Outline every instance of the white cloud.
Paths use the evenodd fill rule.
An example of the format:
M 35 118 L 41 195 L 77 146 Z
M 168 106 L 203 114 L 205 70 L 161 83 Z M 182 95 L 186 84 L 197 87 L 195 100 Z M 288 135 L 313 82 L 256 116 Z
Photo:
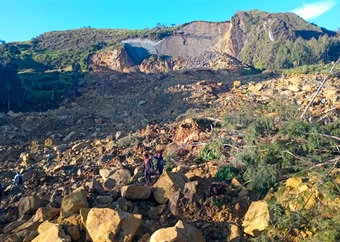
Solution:
M 324 0 L 326 1 L 321 1 L 313 3 L 304 4 L 302 7 L 298 8 L 292 10 L 292 12 L 298 15 L 304 19 L 307 20 L 313 19 L 318 17 L 326 12 L 336 5 L 336 1 L 332 0 Z

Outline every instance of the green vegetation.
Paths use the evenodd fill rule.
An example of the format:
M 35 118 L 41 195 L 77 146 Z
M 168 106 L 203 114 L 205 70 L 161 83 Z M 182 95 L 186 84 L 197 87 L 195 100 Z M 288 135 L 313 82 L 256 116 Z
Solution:
M 219 181 L 227 181 L 232 179 L 235 178 L 239 179 L 240 177 L 239 175 L 240 171 L 238 169 L 231 165 L 225 165 L 227 166 L 222 166 L 218 171 L 215 176 L 215 178 Z
M 232 19 L 232 25 L 240 27 L 240 33 L 235 33 L 236 48 L 240 51 L 237 57 L 242 61 L 260 70 L 267 69 L 276 70 L 296 68 L 308 65 L 323 65 L 337 60 L 340 54 L 340 37 L 337 33 L 320 28 L 307 22 L 295 15 L 287 13 L 277 14 L 271 14 L 264 12 L 255 10 L 247 12 L 238 12 Z M 247 45 L 242 46 L 244 38 L 247 38 Z M 304 73 L 310 71 L 315 71 L 312 69 L 307 70 L 305 67 Z M 241 21 L 242 26 L 238 25 Z
M 200 159 L 204 161 L 207 161 L 219 158 L 223 155 L 222 154 L 223 144 L 221 140 L 217 139 L 206 144 L 201 150 L 201 155 Z
M 56 72 L 38 73 L 23 73 L 18 75 L 21 81 L 24 92 L 23 96 L 25 101 L 25 106 L 22 107 L 22 110 L 27 111 L 45 110 L 50 108 L 54 108 L 58 106 L 59 101 L 63 98 L 75 98 L 79 79 L 83 76 L 81 73 L 69 72 Z M 31 110 L 32 106 L 36 109 Z
M 289 107 L 284 101 L 280 106 L 277 101 L 273 101 L 264 107 L 256 107 L 252 109 L 253 114 L 253 120 L 249 119 L 244 114 L 244 119 L 237 119 L 242 115 L 236 115 L 224 118 L 226 122 L 225 127 L 232 127 L 238 124 L 238 135 L 243 137 L 243 146 L 236 149 L 232 149 L 233 158 L 232 162 L 235 167 L 241 167 L 244 171 L 242 177 L 248 188 L 255 192 L 265 194 L 269 188 L 275 186 L 280 179 L 286 175 L 304 171 L 306 168 L 319 163 L 328 158 L 335 150 L 335 140 L 328 137 L 331 135 L 336 135 L 339 125 L 339 120 L 335 120 L 333 124 L 324 125 L 314 122 L 299 121 L 293 107 Z
M 23 103 L 22 92 L 23 94 L 22 86 L 20 80 L 17 75 L 18 67 L 14 60 L 16 54 L 20 53 L 16 47 L 12 46 L 6 47 L 5 44 L 1 44 L 0 47 L 0 98 L 1 96 L 0 103 L 0 111 L 5 110 L 18 110 L 22 107 Z
M 170 35 L 179 27 L 168 27 L 159 25 L 152 29 L 137 30 L 115 29 L 105 29 L 83 28 L 74 30 L 60 31 L 56 31 L 45 33 L 29 41 L 17 43 L 6 44 L 2 45 L 6 48 L 17 48 L 17 53 L 15 57 L 20 73 L 30 68 L 36 72 L 42 72 L 48 70 L 74 70 L 75 65 L 80 70 L 85 71 L 90 70 L 89 63 L 89 57 L 98 51 L 103 50 L 122 47 L 121 41 L 132 38 L 146 38 L 154 40 L 158 40 Z
M 254 197 L 262 199 L 271 188 L 275 195 L 270 201 L 271 222 L 269 228 L 259 236 L 253 238 L 252 241 L 292 241 L 295 237 L 303 241 L 338 241 L 340 237 L 340 215 L 334 203 L 339 200 L 340 192 L 336 162 L 339 163 L 339 150 L 340 120 L 336 119 L 332 122 L 327 124 L 314 121 L 308 122 L 299 120 L 298 110 L 286 100 L 271 100 L 267 104 L 258 106 L 250 105 L 240 110 L 234 110 L 225 118 L 222 129 L 227 137 L 222 138 L 230 142 L 230 164 L 221 166 L 215 176 L 218 181 L 225 181 L 235 178 L 246 186 Z M 294 196 L 289 197 L 285 192 L 287 188 L 282 186 L 284 179 L 295 177 L 306 177 L 309 189 Z M 238 136 L 243 142 L 235 142 L 227 136 Z M 292 206 L 287 204 L 295 204 L 299 209 L 291 210 Z M 202 153 L 209 153 L 207 146 L 202 149 Z M 312 200 L 306 208 L 308 199 Z M 219 202 L 215 203 L 219 206 L 224 205 Z M 215 143 L 215 136 L 210 143 Z M 213 159 L 218 159 L 217 154 Z
M 142 138 L 137 136 L 131 135 L 127 135 L 129 136 L 126 136 L 122 138 L 117 141 L 117 147 L 121 148 L 124 147 L 130 147 L 135 145 L 141 142 L 142 140 Z

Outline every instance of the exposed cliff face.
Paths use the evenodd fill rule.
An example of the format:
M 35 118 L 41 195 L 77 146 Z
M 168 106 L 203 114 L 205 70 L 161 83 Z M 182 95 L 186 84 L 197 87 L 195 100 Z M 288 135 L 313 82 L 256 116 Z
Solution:
M 220 65 L 214 66 L 211 61 L 206 53 L 216 53 L 212 55 L 214 56 L 226 54 L 245 62 L 252 64 L 259 60 L 254 60 L 254 56 L 261 58 L 275 59 L 275 44 L 281 41 L 294 41 L 300 37 L 304 39 L 317 38 L 325 34 L 330 35 L 335 33 L 328 31 L 306 22 L 295 14 L 285 13 L 272 14 L 256 10 L 247 12 L 238 11 L 232 18 L 230 22 L 223 22 L 217 23 L 198 21 L 185 24 L 171 35 L 159 41 L 154 41 L 147 39 L 129 39 L 122 41 L 124 46 L 120 53 L 113 52 L 98 53 L 99 57 L 94 56 L 91 61 L 99 66 L 104 66 L 114 70 L 120 70 L 125 69 L 121 67 L 136 65 L 143 65 L 139 69 L 143 72 L 152 72 L 169 70 L 190 68 L 211 67 L 215 69 L 228 69 L 229 65 Z M 151 55 L 160 56 L 164 59 L 160 62 L 151 61 L 146 61 Z M 115 61 L 124 61 L 124 63 L 115 63 Z M 206 61 L 201 59 L 206 56 Z M 201 61 L 195 62 L 197 58 Z M 210 61 L 210 65 L 206 63 Z
M 122 41 L 124 44 L 124 48 L 118 51 L 106 51 L 93 56 L 91 60 L 94 65 L 106 67 L 112 70 L 122 70 L 126 67 L 130 67 L 133 65 L 141 65 L 140 70 L 147 73 L 152 72 L 191 68 L 208 67 L 207 63 L 209 59 L 203 60 L 202 57 L 207 56 L 207 52 L 215 52 L 214 57 L 219 53 L 225 53 L 226 49 L 226 44 L 224 40 L 224 36 L 229 29 L 230 22 L 215 23 L 198 21 L 184 25 L 173 35 L 165 38 L 159 41 L 154 41 L 146 39 L 129 39 Z M 147 60 L 151 55 L 162 56 L 163 61 L 149 61 Z M 115 63 L 120 61 L 124 63 Z
M 125 71 L 129 68 L 135 65 L 132 58 L 131 57 L 124 48 L 118 48 L 120 49 L 116 49 L 103 52 L 100 52 L 90 57 L 90 61 L 92 66 L 96 69 L 102 67 L 117 71 Z
M 138 60 L 143 59 L 149 54 L 160 55 L 172 57 L 177 57 L 188 58 L 200 55 L 208 50 L 222 51 L 223 47 L 219 43 L 220 39 L 227 31 L 229 27 L 229 22 L 216 23 L 199 21 L 197 22 L 193 22 L 185 25 L 172 35 L 157 42 L 148 40 L 136 39 L 131 39 L 123 41 L 128 52 L 137 57 Z

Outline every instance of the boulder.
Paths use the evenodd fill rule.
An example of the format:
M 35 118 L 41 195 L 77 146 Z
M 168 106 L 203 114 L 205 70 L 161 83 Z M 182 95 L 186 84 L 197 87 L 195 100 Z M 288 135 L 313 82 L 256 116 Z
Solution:
M 96 198 L 97 203 L 104 204 L 111 203 L 113 200 L 113 198 L 109 196 L 97 196 L 97 200 Z
M 65 232 L 61 227 L 61 225 L 48 222 L 49 221 L 46 221 L 40 225 L 38 229 L 38 231 L 39 235 L 31 241 L 34 242 L 44 242 L 48 241 L 59 242 L 71 242 L 71 237 L 65 234 Z
M 129 170 L 125 169 L 118 169 L 112 174 L 108 177 L 116 181 L 116 185 L 123 185 L 127 184 L 130 180 L 131 178 L 131 174 Z
M 68 226 L 66 231 L 67 235 L 69 235 L 72 239 L 72 241 L 78 241 L 80 239 L 81 235 L 79 226 Z
M 285 186 L 280 186 L 277 193 L 278 194 L 277 198 L 277 202 L 281 204 L 285 208 L 291 211 L 299 211 L 302 209 L 309 209 L 313 207 L 318 199 L 323 196 L 320 196 L 320 191 L 317 187 L 312 180 L 304 182 L 302 178 L 289 178 L 286 182 Z
M 148 233 L 147 233 L 143 235 L 137 242 L 148 242 L 151 235 Z
M 35 171 L 34 170 L 30 170 L 22 174 L 23 178 L 23 182 L 25 182 L 29 181 L 32 177 Z
M 71 149 L 74 151 L 79 151 L 85 148 L 90 148 L 91 146 L 91 144 L 87 142 L 82 142 L 78 143 L 74 145 L 73 145 Z
M 176 216 L 179 214 L 183 214 L 185 209 L 187 211 L 191 210 L 193 213 L 194 211 L 193 210 L 199 210 L 198 205 L 198 200 L 197 191 L 196 189 L 198 185 L 198 181 L 192 181 L 194 182 L 189 182 L 185 183 L 184 188 L 183 190 L 178 190 L 173 192 L 170 197 L 169 200 L 169 208 L 172 214 Z
M 85 191 L 81 190 L 83 191 L 78 191 L 70 194 L 66 196 L 62 199 L 61 210 L 61 217 L 64 218 L 70 216 L 70 215 L 78 213 L 81 208 L 86 208 L 88 207 L 88 203 L 86 198 L 86 194 Z
M 295 188 L 299 187 L 302 183 L 302 181 L 303 183 L 302 178 L 295 177 L 297 178 L 291 178 L 287 179 L 286 183 L 286 187 L 290 187 Z
M 7 234 L 18 227 L 25 223 L 27 221 L 21 220 L 16 220 L 18 221 L 14 221 L 10 223 L 6 226 L 3 229 L 3 231 L 6 235 Z
M 12 233 L 18 233 L 22 231 L 36 231 L 40 225 L 42 223 L 40 222 L 36 222 L 38 221 L 32 222 L 33 221 L 28 221 L 24 223 L 13 230 Z M 4 233 L 8 233 L 5 231 L 4 229 Z
M 81 215 L 79 214 L 73 214 L 65 218 L 59 217 L 58 218 L 56 222 L 59 224 L 74 226 L 78 226 L 79 224 L 79 227 L 82 223 Z
M 156 231 L 152 234 L 149 240 L 149 242 L 170 241 L 190 241 L 201 242 L 205 242 L 205 239 L 202 234 L 199 230 L 185 223 L 180 220 L 181 221 L 178 221 L 174 227 L 163 228 Z
M 242 236 L 243 238 L 242 233 L 238 225 L 234 223 L 228 223 L 227 227 L 229 231 L 229 235 L 227 237 L 227 241 L 234 242 L 239 242 L 243 241 Z
M 165 171 L 164 171 L 157 181 L 153 186 L 152 192 L 155 199 L 159 204 L 165 204 L 169 199 L 175 191 L 183 190 L 186 182 L 188 181 L 186 177 L 181 173 L 176 173 Z
M 124 241 L 128 242 L 133 240 L 141 224 L 142 220 L 141 215 L 133 214 L 125 212 L 119 209 L 115 210 L 108 208 L 92 208 L 89 212 L 87 216 L 86 223 L 86 229 L 90 238 L 93 242 L 116 241 Z
M 104 181 L 104 185 L 105 189 L 106 189 L 110 190 L 114 188 L 116 184 L 116 181 L 113 179 L 109 178 Z
M 106 179 L 118 169 L 115 168 L 103 168 L 99 170 L 99 173 L 103 179 Z
M 172 214 L 176 216 L 179 214 L 179 211 L 178 211 L 180 207 L 180 199 L 182 196 L 180 195 L 182 195 L 180 191 L 174 191 L 171 195 L 169 199 L 169 208 Z
M 127 198 L 125 199 L 137 200 L 135 199 L 145 200 L 150 198 L 152 187 L 148 186 L 144 186 L 126 185 L 128 186 L 123 186 L 121 189 L 121 196 Z
M 185 183 L 184 190 L 183 189 L 184 198 L 188 200 L 189 203 L 192 203 L 197 201 L 198 200 L 197 193 L 197 189 L 196 189 L 199 184 L 198 181 L 192 181 L 194 182 L 189 182 Z
M 105 192 L 105 190 L 101 183 L 99 182 L 95 179 L 94 179 L 87 185 L 89 186 L 89 190 L 98 194 L 104 194 Z
M 85 227 L 86 226 L 86 222 L 88 214 L 91 209 L 89 208 L 81 208 L 80 211 L 80 221 L 82 225 L 83 226 Z
M 164 211 L 166 207 L 166 204 L 162 204 L 164 205 L 160 205 L 155 207 L 151 207 L 149 211 L 149 217 L 156 221 L 158 218 L 159 220 L 160 215 L 163 214 Z
M 33 215 L 38 209 L 40 207 L 43 205 L 42 200 L 35 196 L 27 196 L 20 199 L 18 207 L 20 217 L 22 215 Z
M 245 215 L 244 220 L 242 225 L 244 226 L 244 232 L 248 234 L 253 236 L 257 236 L 259 232 L 265 230 L 268 226 L 270 220 L 270 216 L 267 202 L 265 201 L 255 201 L 257 202 L 252 202 L 246 214 Z
M 54 218 L 60 213 L 60 209 L 59 208 L 49 207 L 43 207 L 38 209 L 35 214 L 31 219 L 33 221 L 37 221 L 42 222 L 48 220 L 48 221 Z
M 65 138 L 64 136 L 63 142 L 68 142 L 75 139 L 76 137 L 76 132 L 75 131 L 71 131 Z
M 199 140 L 199 127 L 198 122 L 191 118 L 187 118 L 181 123 L 176 131 L 175 138 L 174 136 L 174 141 L 178 143 L 187 143 L 187 142 Z

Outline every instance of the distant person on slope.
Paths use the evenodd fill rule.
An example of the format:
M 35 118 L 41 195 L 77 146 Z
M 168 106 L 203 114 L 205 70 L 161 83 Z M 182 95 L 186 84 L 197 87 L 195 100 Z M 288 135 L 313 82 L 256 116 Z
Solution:
M 16 185 L 22 185 L 23 183 L 23 178 L 19 171 L 17 171 L 15 176 L 13 180 L 13 184 Z
M 146 181 L 145 185 L 148 185 L 150 181 L 152 172 L 153 172 L 153 164 L 151 159 L 150 159 L 148 154 L 146 152 L 144 155 L 144 161 L 143 168 Z
M 163 172 L 165 162 L 162 155 L 162 151 L 159 151 L 154 157 L 153 155 L 154 160 L 155 158 L 157 162 L 156 165 L 159 172 L 159 174 L 160 176 Z

